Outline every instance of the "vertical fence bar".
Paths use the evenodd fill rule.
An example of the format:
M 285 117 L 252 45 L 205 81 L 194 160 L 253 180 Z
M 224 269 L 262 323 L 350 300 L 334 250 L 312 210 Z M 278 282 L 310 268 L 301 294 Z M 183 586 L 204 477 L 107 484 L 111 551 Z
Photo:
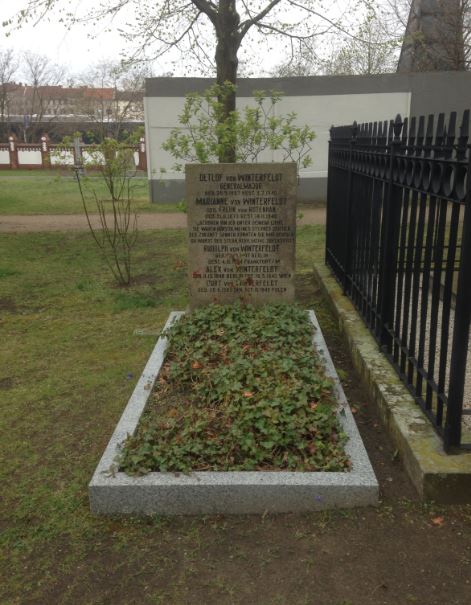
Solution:
M 417 223 L 417 231 L 415 241 L 415 247 L 413 261 L 413 275 L 411 315 L 411 328 L 409 342 L 409 361 L 407 371 L 407 378 L 410 385 L 414 385 L 414 377 L 417 367 L 416 363 L 418 316 L 418 308 L 421 290 L 423 247 L 426 219 L 426 215 L 427 195 L 422 192 L 418 193 L 419 199 L 419 207 Z M 417 136 L 415 142 L 413 155 L 416 161 L 420 154 L 424 153 L 424 158 L 428 157 L 426 148 L 424 151 L 425 117 L 420 115 L 418 126 Z M 411 184 L 413 184 L 414 174 L 412 165 Z
M 450 376 L 450 385 L 444 435 L 444 445 L 446 450 L 459 445 L 461 441 L 461 425 L 466 367 L 469 339 L 469 327 L 471 316 L 471 213 L 469 189 L 464 217 L 462 246 L 461 253 L 461 260 L 456 301 Z
M 352 255 L 350 254 L 352 223 L 352 218 L 353 174 L 353 156 L 358 130 L 357 122 L 354 122 L 352 129 L 349 147 L 348 174 L 347 197 L 347 209 L 346 236 L 345 247 L 346 253 L 344 261 L 344 272 L 343 291 L 345 295 L 351 292 L 351 279 Z
M 444 431 L 444 446 L 446 451 L 461 444 L 461 436 L 462 428 L 461 423 L 468 352 L 471 315 L 471 189 L 471 152 L 468 145 L 467 188 L 464 203 L 465 207 L 462 234 L 461 253 L 456 300 L 450 372 L 450 384 L 446 417 Z M 465 152 L 469 134 L 469 110 L 463 117 L 460 141 L 462 148 L 458 153 L 458 158 Z M 459 178 L 465 179 L 465 175 L 461 174 Z
M 324 259 L 326 265 L 329 261 L 329 251 L 331 246 L 330 239 L 330 225 L 331 221 L 333 189 L 332 183 L 333 165 L 333 145 L 334 127 L 332 126 L 330 130 L 330 138 L 328 144 L 328 166 L 327 189 L 326 218 L 326 237 L 325 254 Z
M 400 216 L 400 203 L 401 189 L 395 185 L 393 177 L 395 156 L 401 144 L 400 136 L 403 124 L 400 116 L 398 114 L 391 130 L 390 151 L 387 188 L 386 192 L 384 220 L 385 224 L 383 248 L 382 252 L 380 313 L 381 321 L 380 344 L 388 353 L 392 353 L 392 332 L 394 320 L 394 307 L 396 283 L 398 248 L 398 228 Z

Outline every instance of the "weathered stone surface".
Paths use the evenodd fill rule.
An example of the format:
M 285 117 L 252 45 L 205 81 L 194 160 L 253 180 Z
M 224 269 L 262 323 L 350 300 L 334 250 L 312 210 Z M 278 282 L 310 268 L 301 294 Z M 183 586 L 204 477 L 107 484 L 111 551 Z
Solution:
M 326 297 L 338 321 L 355 366 L 371 399 L 377 407 L 384 425 L 397 449 L 400 458 L 412 482 L 423 500 L 432 500 L 441 504 L 471 504 L 471 452 L 464 450 L 460 453 L 448 456 L 444 451 L 442 442 L 430 423 L 398 376 L 386 357 L 378 352 L 378 345 L 349 299 L 343 295 L 342 290 L 335 278 L 326 266 L 315 263 L 314 274 Z
M 164 359 L 167 343 L 165 338 L 160 338 L 132 395 L 89 485 L 90 509 L 94 514 L 153 514 L 172 515 L 277 513 L 314 511 L 340 507 L 345 508 L 376 505 L 378 501 L 378 484 L 315 315 L 313 311 L 308 311 L 313 327 L 313 344 L 325 365 L 326 373 L 334 382 L 338 403 L 338 416 L 343 429 L 348 437 L 346 451 L 352 463 L 350 472 L 288 472 L 284 471 L 232 472 L 193 472 L 189 474 L 153 472 L 143 477 L 131 477 L 120 471 L 114 464 L 120 445 L 127 435 L 134 433 Z M 166 328 L 182 314 L 173 312 L 170 316 Z
M 190 306 L 195 307 L 214 302 L 225 304 L 239 300 L 255 304 L 294 301 L 297 169 L 295 163 L 269 163 L 265 164 L 212 164 L 186 165 L 186 194 L 188 217 Z

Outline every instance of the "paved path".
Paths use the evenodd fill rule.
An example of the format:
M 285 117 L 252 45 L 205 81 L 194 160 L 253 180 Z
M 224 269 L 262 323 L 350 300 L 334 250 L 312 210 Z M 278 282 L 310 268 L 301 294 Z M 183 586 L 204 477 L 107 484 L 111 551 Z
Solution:
M 7 233 L 14 233 L 60 231 L 79 231 L 88 229 L 86 219 L 83 214 L 67 215 L 0 215 L 0 232 Z M 186 213 L 140 213 L 138 217 L 138 225 L 140 230 L 155 229 L 186 228 Z M 325 208 L 310 208 L 301 210 L 303 217 L 297 222 L 301 225 L 325 225 Z M 98 216 L 92 216 L 93 224 L 98 225 Z

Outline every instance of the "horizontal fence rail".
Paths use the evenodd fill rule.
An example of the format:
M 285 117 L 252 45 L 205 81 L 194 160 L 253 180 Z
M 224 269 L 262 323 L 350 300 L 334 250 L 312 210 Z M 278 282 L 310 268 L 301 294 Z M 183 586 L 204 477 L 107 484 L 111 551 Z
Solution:
M 468 354 L 471 307 L 471 220 L 470 111 L 465 111 L 458 127 L 456 113 L 452 113 L 446 123 L 444 114 L 402 120 L 399 115 L 393 121 L 334 127 L 330 130 L 326 243 L 326 261 L 406 386 L 441 436 L 447 453 L 457 447 L 471 447 L 471 358 Z

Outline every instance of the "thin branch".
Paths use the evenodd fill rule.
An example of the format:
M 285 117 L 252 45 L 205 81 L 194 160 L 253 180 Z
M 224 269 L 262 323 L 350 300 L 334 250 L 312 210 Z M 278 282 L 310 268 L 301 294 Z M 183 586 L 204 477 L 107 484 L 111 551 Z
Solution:
M 304 6 L 300 4 L 294 0 L 288 0 L 290 5 L 305 11 L 325 21 L 335 28 L 338 31 L 349 37 L 362 43 L 367 43 L 369 42 L 359 37 L 347 30 L 337 23 L 333 21 L 325 15 L 318 12 L 311 8 Z M 379 46 L 385 43 L 382 42 L 377 43 L 372 43 Z M 278 33 L 284 33 L 283 31 Z
M 280 0 L 271 0 L 271 2 L 257 15 L 243 22 L 240 26 L 239 41 L 243 41 L 242 40 L 252 26 L 258 23 L 277 5 L 282 1 Z M 250 11 L 248 7 L 244 1 L 244 5 L 248 13 L 250 16 Z

